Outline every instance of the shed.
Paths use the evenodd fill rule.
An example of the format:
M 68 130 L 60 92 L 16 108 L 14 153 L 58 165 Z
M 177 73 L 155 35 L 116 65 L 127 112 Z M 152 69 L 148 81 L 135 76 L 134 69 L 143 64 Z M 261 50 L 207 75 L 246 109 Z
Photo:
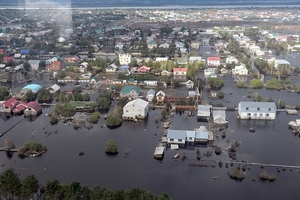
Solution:
M 159 159 L 163 158 L 165 147 L 156 147 L 154 154 L 154 158 Z
M 47 89 L 51 92 L 49 93 L 54 93 L 59 91 L 60 89 L 59 85 L 55 84 L 53 85 L 49 88 Z

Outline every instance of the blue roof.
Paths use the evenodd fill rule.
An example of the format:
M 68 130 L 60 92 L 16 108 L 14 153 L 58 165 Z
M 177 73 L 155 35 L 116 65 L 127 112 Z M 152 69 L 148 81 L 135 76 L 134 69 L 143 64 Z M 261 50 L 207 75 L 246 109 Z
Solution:
M 32 90 L 36 92 L 38 92 L 42 87 L 40 85 L 36 84 L 32 84 L 25 86 L 23 89 L 23 90 L 26 89 L 24 90 L 28 89 Z
M 29 54 L 30 53 L 30 49 L 23 49 L 19 52 L 22 54 Z
M 40 54 L 45 54 L 45 50 L 40 50 Z
M 120 69 L 129 69 L 129 66 L 121 66 Z

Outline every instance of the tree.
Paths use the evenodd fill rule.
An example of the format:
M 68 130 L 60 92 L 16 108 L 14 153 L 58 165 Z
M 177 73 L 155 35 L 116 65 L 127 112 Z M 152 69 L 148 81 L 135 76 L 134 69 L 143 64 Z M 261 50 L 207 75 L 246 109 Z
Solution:
M 0 86 L 0 101 L 6 100 L 9 99 L 10 95 L 8 89 L 6 87 L 2 86 Z
M 105 150 L 106 153 L 110 153 L 114 154 L 118 153 L 118 149 L 117 142 L 115 140 L 111 139 L 109 141 L 108 139 Z
M 222 91 L 218 91 L 217 95 L 219 99 L 223 99 L 224 97 L 224 92 Z
M 61 70 L 57 72 L 56 77 L 56 78 L 61 79 L 65 78 L 67 75 L 65 71 Z
M 22 187 L 21 192 L 23 200 L 24 199 L 33 199 L 33 195 L 38 191 L 39 187 L 39 182 L 35 176 L 33 175 L 28 175 L 22 182 Z
M 256 88 L 262 88 L 263 86 L 263 82 L 261 80 L 257 79 L 254 79 L 250 81 L 250 83 L 251 87 Z
M 44 70 L 46 66 L 46 65 L 45 61 L 40 61 L 39 64 L 39 70 Z
M 27 102 L 32 101 L 36 99 L 36 94 L 34 93 L 30 90 L 26 92 L 23 98 L 24 101 Z
M 0 175 L 0 190 L 2 194 L 3 197 L 8 200 L 12 200 L 16 199 L 16 197 L 20 195 L 21 189 L 21 182 L 16 172 L 11 168 L 10 168 L 6 170 Z
M 24 62 L 26 63 L 23 63 L 23 69 L 28 72 L 29 71 L 30 71 L 31 66 L 28 62 Z
M 54 179 L 56 180 L 51 181 L 47 181 L 45 188 L 45 195 L 46 199 L 56 199 L 56 198 L 58 195 L 59 190 L 60 192 L 61 186 L 58 180 Z
M 286 102 L 283 100 L 279 100 L 278 107 L 280 109 L 282 109 L 286 107 Z
M 224 84 L 223 80 L 219 78 L 209 78 L 208 80 L 208 84 L 212 87 L 210 88 L 217 90 L 222 88 Z
M 8 150 L 15 148 L 15 146 L 13 142 L 8 138 L 6 138 L 4 142 L 4 147 Z
M 95 113 L 91 113 L 93 114 L 89 116 L 88 121 L 90 123 L 97 123 L 99 118 L 100 118 L 100 114 L 97 112 L 93 112 Z

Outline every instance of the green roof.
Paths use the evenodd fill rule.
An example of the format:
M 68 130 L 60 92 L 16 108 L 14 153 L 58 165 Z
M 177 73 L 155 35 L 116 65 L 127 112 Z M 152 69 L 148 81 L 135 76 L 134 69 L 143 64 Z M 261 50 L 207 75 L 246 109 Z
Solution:
M 73 106 L 79 108 L 77 107 L 86 108 L 88 107 L 95 102 L 91 101 L 69 101 L 69 104 Z
M 130 92 L 132 90 L 134 90 L 138 93 L 136 94 L 140 94 L 141 89 L 139 88 L 141 87 L 133 86 L 124 86 L 120 92 L 122 94 L 126 94 Z
M 129 77 L 128 82 L 135 82 L 135 79 L 134 78 L 130 78 Z

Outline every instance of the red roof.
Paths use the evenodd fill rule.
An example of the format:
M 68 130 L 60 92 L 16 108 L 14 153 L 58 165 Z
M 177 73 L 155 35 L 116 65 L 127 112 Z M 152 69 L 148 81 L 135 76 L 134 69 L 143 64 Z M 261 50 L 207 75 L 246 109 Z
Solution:
M 20 103 L 14 98 L 11 98 L 9 99 L 3 103 L 6 107 L 12 109 Z
M 0 49 L 0 54 L 4 54 L 4 49 Z
M 141 67 L 136 71 L 150 71 L 151 68 L 145 66 L 143 66 Z
M 14 57 L 4 57 L 3 60 L 4 62 L 13 61 L 14 59 Z
M 19 113 L 23 112 L 26 108 L 26 103 L 25 103 L 21 101 L 19 101 L 19 103 L 13 110 L 14 113 Z
M 187 68 L 173 68 L 173 72 L 178 72 L 182 71 L 183 72 L 187 72 Z
M 220 61 L 220 57 L 216 56 L 214 57 L 208 57 L 207 60 L 211 60 L 212 61 L 213 60 Z
M 37 102 L 33 101 L 32 101 L 28 103 L 27 104 L 26 106 L 31 108 L 37 112 L 37 113 L 41 111 L 42 109 L 42 108 Z

